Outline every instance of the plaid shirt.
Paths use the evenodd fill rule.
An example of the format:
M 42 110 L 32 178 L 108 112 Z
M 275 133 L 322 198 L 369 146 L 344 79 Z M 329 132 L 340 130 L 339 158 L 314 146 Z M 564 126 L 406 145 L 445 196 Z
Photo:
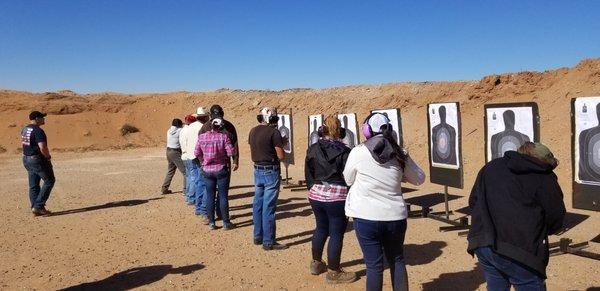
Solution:
M 229 159 L 234 153 L 234 147 L 230 139 L 226 133 L 215 131 L 207 131 L 207 132 L 200 134 L 195 149 L 195 155 L 202 160 L 202 170 L 206 172 L 215 172 L 220 171 L 223 167 L 229 163 Z
M 314 184 L 309 191 L 309 199 L 324 202 L 345 201 L 348 193 L 348 187 L 339 185 L 329 184 L 330 185 Z

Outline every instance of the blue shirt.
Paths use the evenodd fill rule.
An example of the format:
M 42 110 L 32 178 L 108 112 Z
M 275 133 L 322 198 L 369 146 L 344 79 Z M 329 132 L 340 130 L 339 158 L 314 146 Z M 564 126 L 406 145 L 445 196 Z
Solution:
M 38 125 L 30 124 L 22 128 L 21 135 L 21 141 L 23 149 L 23 154 L 27 156 L 40 155 L 41 153 L 38 143 L 41 142 L 47 142 L 47 138 L 45 133 Z

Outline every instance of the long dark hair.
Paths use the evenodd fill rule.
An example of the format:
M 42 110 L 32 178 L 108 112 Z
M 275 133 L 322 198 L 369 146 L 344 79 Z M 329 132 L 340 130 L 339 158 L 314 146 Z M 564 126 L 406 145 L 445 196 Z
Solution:
M 402 169 L 404 170 L 406 163 L 406 159 L 407 157 L 402 147 L 399 143 L 402 143 L 402 140 L 398 141 L 398 143 L 394 137 L 395 135 L 393 130 L 392 129 L 391 125 L 383 125 L 380 129 L 383 137 L 388 140 L 388 141 L 392 146 L 395 156 L 399 163 Z

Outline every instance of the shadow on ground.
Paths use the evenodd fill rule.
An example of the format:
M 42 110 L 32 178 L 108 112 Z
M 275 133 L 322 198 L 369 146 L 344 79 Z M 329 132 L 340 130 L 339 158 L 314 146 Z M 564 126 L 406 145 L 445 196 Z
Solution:
M 68 210 L 62 211 L 54 212 L 46 217 L 58 216 L 63 215 L 80 213 L 85 212 L 98 210 L 119 207 L 126 207 L 135 206 L 147 203 L 150 201 L 156 200 L 163 199 L 163 197 L 156 198 L 146 199 L 141 199 L 127 200 L 115 202 L 110 202 L 100 205 L 93 206 L 82 208 Z
M 427 291 L 450 290 L 448 291 L 463 290 L 478 290 L 479 286 L 485 282 L 482 271 L 477 264 L 474 269 L 469 271 L 465 271 L 452 273 L 444 273 L 439 276 L 431 281 L 422 284 L 422 290 Z
M 87 283 L 83 283 L 78 285 L 65 288 L 60 290 L 76 291 L 74 290 L 127 290 L 147 285 L 159 281 L 169 274 L 175 274 L 188 275 L 205 267 L 201 264 L 194 264 L 191 265 L 175 268 L 171 265 L 158 265 L 134 268 L 123 271 L 101 280 Z

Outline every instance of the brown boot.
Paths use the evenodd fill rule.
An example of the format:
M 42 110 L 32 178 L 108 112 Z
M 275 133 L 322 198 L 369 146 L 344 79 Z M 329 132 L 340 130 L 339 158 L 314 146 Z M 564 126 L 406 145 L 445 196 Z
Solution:
M 357 280 L 357 275 L 353 272 L 345 272 L 344 270 L 340 269 L 338 270 L 329 270 L 327 273 L 326 278 L 326 282 L 329 284 L 338 284 L 351 283 Z
M 313 275 L 319 275 L 325 272 L 326 272 L 327 268 L 325 263 L 323 261 L 319 260 L 312 260 L 310 266 L 310 273 Z

